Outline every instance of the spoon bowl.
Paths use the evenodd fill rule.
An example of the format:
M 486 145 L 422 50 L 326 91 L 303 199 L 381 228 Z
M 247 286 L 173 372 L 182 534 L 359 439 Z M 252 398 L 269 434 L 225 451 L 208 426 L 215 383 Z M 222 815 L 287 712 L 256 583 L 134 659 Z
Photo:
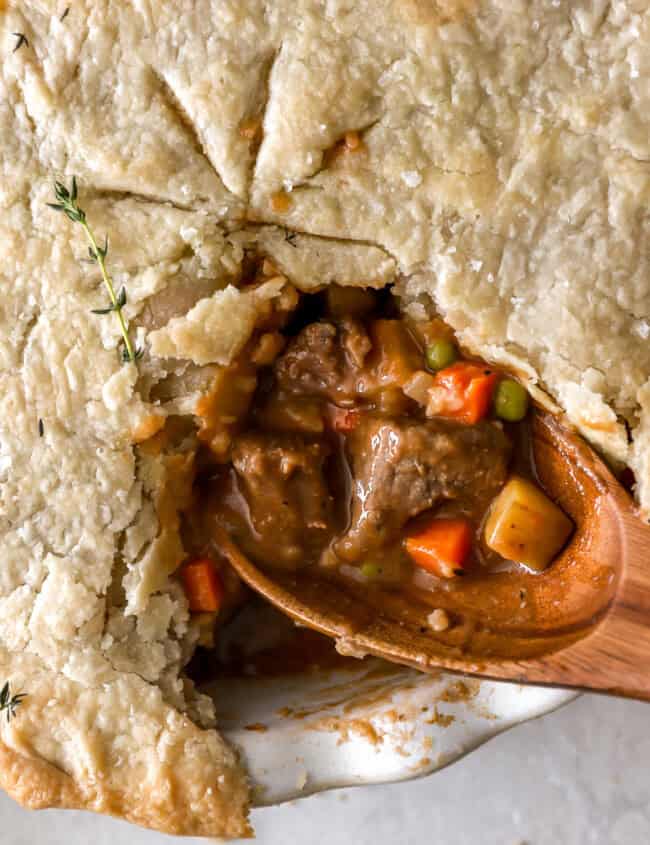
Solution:
M 260 571 L 221 530 L 215 537 L 221 550 L 248 585 L 296 621 L 335 638 L 344 654 L 371 654 L 425 671 L 441 669 L 492 679 L 579 688 L 650 700 L 650 528 L 642 521 L 631 498 L 600 459 L 579 436 L 568 430 L 553 416 L 537 412 L 532 423 L 532 441 L 536 470 L 546 491 L 571 517 L 577 527 L 568 546 L 544 573 L 486 573 L 448 589 L 419 590 L 406 597 L 359 584 L 343 585 L 315 567 L 293 573 Z M 442 632 L 435 632 L 427 620 L 433 608 L 442 608 L 459 623 Z

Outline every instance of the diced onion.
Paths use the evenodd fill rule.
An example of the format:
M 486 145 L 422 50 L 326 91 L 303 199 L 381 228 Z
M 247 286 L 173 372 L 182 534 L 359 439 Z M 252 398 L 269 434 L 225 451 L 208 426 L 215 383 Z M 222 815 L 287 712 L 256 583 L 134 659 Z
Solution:
M 423 569 L 416 567 L 413 573 L 413 583 L 417 588 L 425 590 L 439 590 L 441 587 L 441 583 L 442 579 L 431 574 Z
M 403 387 L 404 394 L 426 408 L 429 403 L 429 396 L 430 392 L 435 386 L 435 378 L 429 373 L 423 370 L 418 370 L 410 377 Z

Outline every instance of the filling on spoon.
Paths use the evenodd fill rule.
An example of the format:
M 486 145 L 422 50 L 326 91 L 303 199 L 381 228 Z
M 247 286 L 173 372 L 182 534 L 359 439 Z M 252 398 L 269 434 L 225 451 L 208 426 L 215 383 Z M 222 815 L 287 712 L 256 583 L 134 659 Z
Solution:
M 210 539 L 215 525 L 226 531 L 250 559 L 263 569 L 288 572 L 312 568 L 328 578 L 342 579 L 356 589 L 438 596 L 491 574 L 539 573 L 546 569 L 571 535 L 572 523 L 537 483 L 527 432 L 529 401 L 525 388 L 510 375 L 462 353 L 448 327 L 439 318 L 417 323 L 402 315 L 391 292 L 333 286 L 323 293 L 303 295 L 288 287 L 236 361 L 224 370 L 199 410 L 203 448 L 195 491 L 200 504 L 186 526 L 188 547 L 197 551 L 179 572 L 193 611 L 203 615 L 208 643 L 214 622 L 242 599 L 239 581 L 220 560 L 219 549 Z M 431 630 L 444 631 L 455 621 L 436 599 L 430 619 Z M 258 285 L 273 269 L 267 260 L 249 283 Z

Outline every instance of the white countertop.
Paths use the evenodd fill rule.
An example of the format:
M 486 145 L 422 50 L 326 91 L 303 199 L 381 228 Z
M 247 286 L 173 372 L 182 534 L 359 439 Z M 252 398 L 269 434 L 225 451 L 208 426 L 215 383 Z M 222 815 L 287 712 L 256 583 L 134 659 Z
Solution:
M 320 845 L 326 832 L 328 845 L 599 845 L 641 845 L 650 841 L 650 705 L 586 696 L 555 713 L 506 733 L 444 771 L 416 782 L 335 791 L 253 814 L 259 842 L 266 845 Z M 141 830 L 116 821 L 84 813 L 53 811 L 28 813 L 0 795 L 1 845 L 179 845 L 195 845 L 206 840 L 180 840 Z

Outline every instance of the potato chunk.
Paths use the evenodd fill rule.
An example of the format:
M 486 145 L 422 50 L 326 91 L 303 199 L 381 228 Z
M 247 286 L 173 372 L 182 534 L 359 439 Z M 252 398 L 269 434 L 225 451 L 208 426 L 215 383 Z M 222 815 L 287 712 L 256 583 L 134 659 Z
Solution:
M 536 571 L 541 571 L 547 567 L 565 543 L 574 528 L 571 521 L 534 483 L 515 476 L 505 486 L 494 502 L 485 524 L 485 541 L 488 547 L 506 559 L 520 563 Z

